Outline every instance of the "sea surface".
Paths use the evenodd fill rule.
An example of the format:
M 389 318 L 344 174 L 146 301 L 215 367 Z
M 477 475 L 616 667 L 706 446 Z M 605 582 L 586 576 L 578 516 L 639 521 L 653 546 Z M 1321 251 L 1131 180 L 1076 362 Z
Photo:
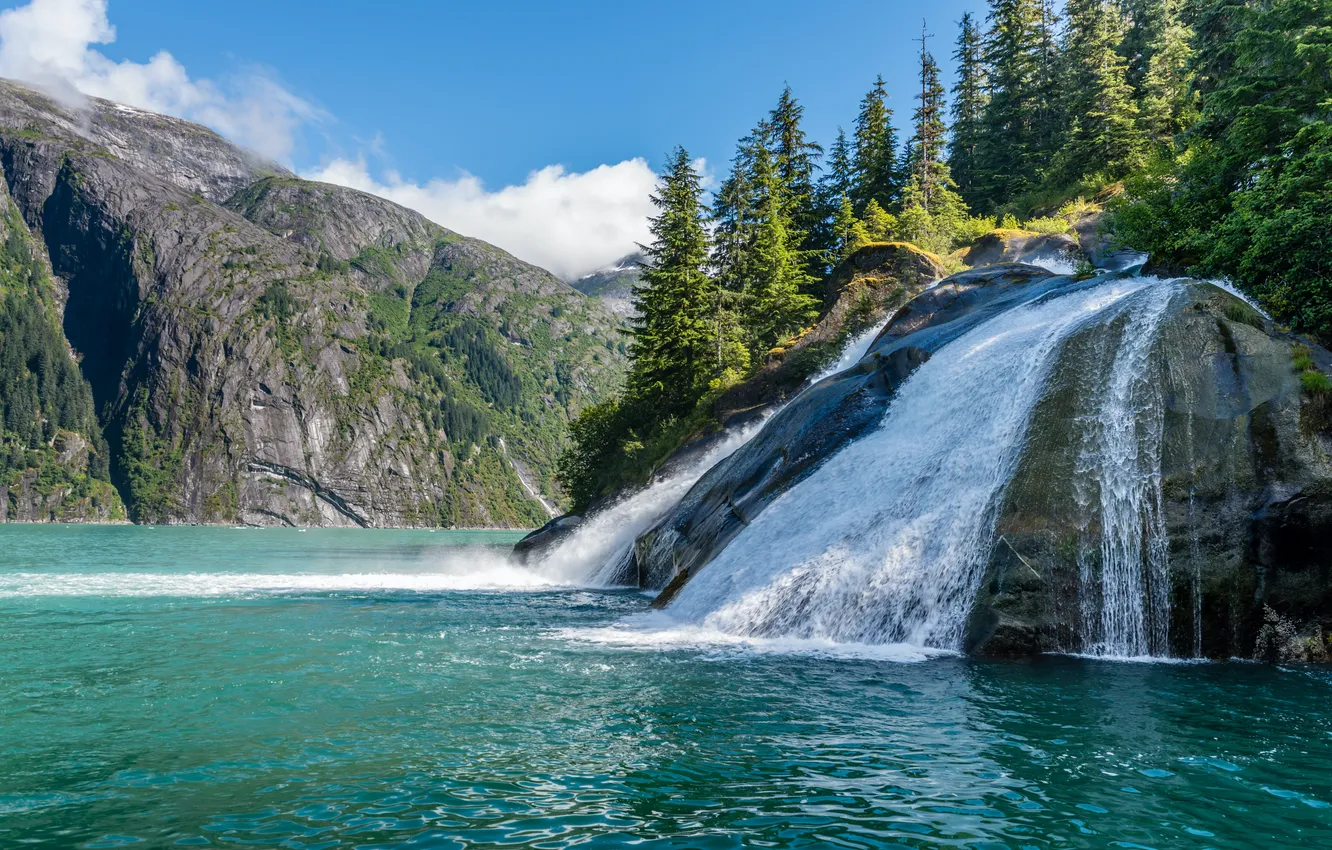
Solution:
M 517 535 L 507 533 L 0 526 L 0 847 L 580 848 L 887 847 L 934 848 L 1332 848 L 1332 676 L 1327 669 L 1239 663 L 1133 663 L 1050 656 L 1026 663 L 985 663 L 908 648 L 742 640 L 673 626 L 638 593 L 565 587 L 506 564 L 502 554 Z

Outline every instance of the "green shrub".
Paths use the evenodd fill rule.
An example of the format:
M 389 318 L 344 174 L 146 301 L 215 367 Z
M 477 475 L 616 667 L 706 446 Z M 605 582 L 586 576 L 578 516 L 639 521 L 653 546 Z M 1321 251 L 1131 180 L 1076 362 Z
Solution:
M 1306 370 L 1301 375 L 1301 383 L 1304 391 L 1310 395 L 1317 396 L 1325 396 L 1332 392 L 1332 380 L 1325 374 L 1316 370 Z
M 1068 234 L 1072 227 L 1066 219 L 1055 217 L 1040 217 L 1030 219 L 1022 225 L 1022 229 L 1040 234 Z

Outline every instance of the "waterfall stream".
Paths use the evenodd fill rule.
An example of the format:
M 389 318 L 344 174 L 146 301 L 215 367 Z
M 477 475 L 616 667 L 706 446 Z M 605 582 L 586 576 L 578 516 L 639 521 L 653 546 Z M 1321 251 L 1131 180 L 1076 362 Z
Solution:
M 628 495 L 590 515 L 570 536 L 544 555 L 534 567 L 539 574 L 556 582 L 600 586 L 613 584 L 630 555 L 636 538 L 663 518 L 705 473 L 750 441 L 779 409 L 778 405 L 759 419 L 728 430 L 711 448 L 684 466 L 653 480 L 647 487 Z M 886 319 L 847 339 L 837 359 L 808 380 L 801 391 L 852 366 L 861 359 L 887 323 Z
M 991 318 L 938 351 L 900 387 L 879 428 L 849 445 L 780 497 L 688 584 L 668 610 L 674 618 L 732 634 L 956 648 L 991 549 L 997 510 L 1020 455 L 1033 409 L 1042 396 L 1064 341 L 1084 327 L 1123 325 L 1084 453 L 1088 466 L 1098 470 L 1102 536 L 1099 547 L 1104 569 L 1087 574 L 1100 580 L 1100 616 L 1087 618 L 1103 654 L 1144 654 L 1162 647 L 1165 554 L 1161 529 L 1159 462 L 1159 402 L 1154 406 L 1144 364 L 1175 287 L 1154 279 L 1112 280 L 1037 299 Z M 1150 450 L 1139 454 L 1142 432 Z

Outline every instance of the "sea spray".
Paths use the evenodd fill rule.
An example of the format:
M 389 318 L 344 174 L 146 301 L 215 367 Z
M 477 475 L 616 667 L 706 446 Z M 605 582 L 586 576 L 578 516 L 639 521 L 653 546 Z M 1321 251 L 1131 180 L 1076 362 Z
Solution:
M 732 634 L 813 638 L 869 643 L 901 642 L 956 649 L 991 545 L 997 507 L 1020 453 L 1032 409 L 1041 396 L 1064 339 L 1092 323 L 1105 324 L 1122 315 L 1164 310 L 1164 300 L 1154 293 L 1170 284 L 1140 278 L 1105 282 L 1017 307 L 989 320 L 943 348 L 903 384 L 878 429 L 846 447 L 760 514 L 716 559 L 689 582 L 669 610 L 676 619 Z
M 758 433 L 767 417 L 727 431 L 718 442 L 697 458 L 668 474 L 654 479 L 647 487 L 627 495 L 588 516 L 576 530 L 531 565 L 534 572 L 558 582 L 591 586 L 606 586 L 614 583 L 621 566 L 631 553 L 635 539 L 663 517 L 709 469 L 732 454 Z

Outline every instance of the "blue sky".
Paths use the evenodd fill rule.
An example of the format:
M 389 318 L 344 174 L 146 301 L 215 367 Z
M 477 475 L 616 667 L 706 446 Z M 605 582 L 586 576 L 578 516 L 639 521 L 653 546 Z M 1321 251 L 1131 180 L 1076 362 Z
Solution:
M 427 207 L 432 180 L 439 191 L 470 175 L 473 200 L 529 183 L 531 174 L 555 165 L 550 191 L 579 191 L 571 177 L 641 158 L 655 168 L 674 144 L 683 144 L 715 174 L 724 170 L 736 140 L 762 116 L 788 82 L 805 107 L 808 130 L 820 143 L 830 141 L 840 123 L 850 129 L 860 99 L 879 72 L 886 78 L 900 125 L 909 120 L 916 74 L 915 42 L 924 16 L 935 36 L 930 45 L 951 83 L 951 52 L 962 11 L 984 15 L 984 0 L 726 3 L 469 3 L 230 0 L 224 3 L 182 3 L 177 0 L 13 0 L 0 5 L 25 14 L 0 20 L 0 75 L 29 77 L 66 75 L 77 89 L 204 121 L 241 142 L 263 149 L 306 175 L 334 179 Z M 503 211 L 476 213 L 456 202 L 423 212 L 462 232 L 478 222 L 482 235 L 523 256 L 522 234 L 504 241 L 486 230 Z M 642 174 L 625 167 L 606 173 L 591 199 L 631 217 L 631 202 L 604 196 L 612 180 L 641 189 Z M 611 250 L 609 243 L 558 270 L 572 276 Z M 123 79 L 164 50 L 174 65 Z M 62 52 L 81 40 L 89 43 L 75 72 Z M 43 43 L 51 45 L 57 59 L 41 56 Z M 70 22 L 88 20 L 83 37 Z M 515 193 L 511 204 L 533 197 Z

